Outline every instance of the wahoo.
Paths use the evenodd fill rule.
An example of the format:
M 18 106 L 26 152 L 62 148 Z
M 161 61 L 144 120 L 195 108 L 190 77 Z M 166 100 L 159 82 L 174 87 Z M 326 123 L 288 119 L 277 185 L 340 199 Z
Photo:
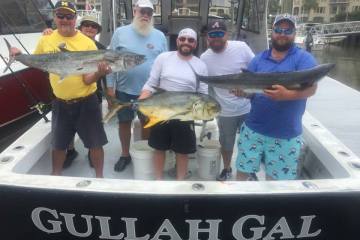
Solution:
M 145 56 L 130 52 L 121 50 L 117 51 L 111 50 L 78 51 L 72 52 L 68 50 L 62 44 L 59 46 L 60 52 L 45 54 L 36 54 L 32 55 L 24 54 L 19 54 L 14 57 L 10 56 L 4 72 L 6 72 L 10 66 L 15 60 L 20 62 L 27 66 L 40 69 L 60 76 L 60 80 L 61 80 L 70 75 L 79 75 L 96 72 L 98 67 L 98 62 L 104 61 L 108 63 L 113 72 L 124 72 L 144 62 L 145 60 Z M 4 38 L 10 53 L 10 43 Z
M 281 85 L 289 89 L 303 89 L 315 83 L 323 78 L 333 67 L 334 69 L 335 64 L 329 63 L 327 64 L 321 64 L 313 68 L 300 71 L 286 72 L 263 72 L 255 73 L 244 69 L 242 73 L 226 75 L 216 76 L 203 76 L 197 75 L 198 80 L 207 84 L 210 86 L 219 88 L 228 89 L 241 89 L 248 93 L 258 92 L 262 92 L 263 89 L 269 89 L 273 85 Z
M 140 112 L 149 118 L 149 122 L 144 126 L 145 128 L 150 127 L 160 122 L 164 122 L 169 120 L 176 119 L 183 121 L 200 120 L 210 120 L 217 116 L 221 109 L 220 104 L 213 98 L 211 96 L 199 93 L 185 92 L 160 91 L 154 94 L 150 97 L 145 99 L 139 100 L 129 103 L 121 103 L 115 99 L 112 100 L 112 108 L 102 121 L 107 122 L 114 116 L 116 112 L 125 107 L 129 107 Z

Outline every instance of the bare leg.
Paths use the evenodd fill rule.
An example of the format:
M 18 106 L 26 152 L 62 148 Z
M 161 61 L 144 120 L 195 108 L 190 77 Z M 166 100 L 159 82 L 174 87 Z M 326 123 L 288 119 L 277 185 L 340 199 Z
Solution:
M 165 151 L 155 150 L 154 157 L 154 162 L 155 174 L 155 178 L 156 180 L 160 180 L 163 179 L 163 172 L 165 160 Z
M 131 136 L 131 121 L 127 122 L 125 122 L 119 123 L 119 136 L 121 144 L 122 150 L 121 156 L 123 156 L 125 157 L 130 155 L 129 152 Z
M 186 176 L 188 168 L 188 155 L 186 154 L 182 154 L 176 153 L 176 157 L 177 173 L 177 180 L 184 180 Z
M 141 127 L 141 139 L 144 140 L 148 140 L 150 135 L 150 132 L 151 128 L 144 128 L 145 123 L 143 119 L 141 118 L 140 117 Z
M 52 152 L 52 163 L 53 161 L 52 170 L 52 175 L 61 175 L 62 170 L 66 155 L 66 150 L 55 150 L 55 148 Z
M 97 179 L 98 178 L 103 178 L 103 174 L 104 156 L 104 152 L 102 147 L 97 147 L 99 148 L 91 148 L 89 149 L 90 153 L 90 157 L 92 164 L 94 167 Z
M 228 169 L 228 171 L 231 167 L 231 161 L 233 152 L 232 150 L 228 151 L 224 150 L 221 150 L 222 157 L 223 159 L 224 169 Z

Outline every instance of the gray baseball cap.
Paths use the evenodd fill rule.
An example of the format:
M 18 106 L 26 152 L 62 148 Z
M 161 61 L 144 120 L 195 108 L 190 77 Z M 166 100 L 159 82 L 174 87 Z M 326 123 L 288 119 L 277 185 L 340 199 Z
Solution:
M 286 21 L 290 23 L 295 27 L 296 25 L 296 20 L 294 16 L 290 14 L 286 13 L 285 14 L 281 14 L 276 16 L 274 21 L 273 26 L 274 26 L 283 21 Z

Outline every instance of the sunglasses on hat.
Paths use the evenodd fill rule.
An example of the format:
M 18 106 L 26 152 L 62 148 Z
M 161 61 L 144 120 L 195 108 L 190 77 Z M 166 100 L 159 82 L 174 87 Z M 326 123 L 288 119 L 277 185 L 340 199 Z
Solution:
M 66 20 L 72 20 L 77 16 L 73 14 L 68 14 L 56 13 L 56 17 L 62 20 L 62 19 L 66 18 Z
M 225 36 L 225 32 L 221 31 L 212 31 L 214 32 L 209 32 L 208 35 L 209 38 L 223 38 Z
M 187 39 L 187 42 L 192 44 L 193 43 L 195 42 L 195 39 L 193 38 L 179 37 L 181 38 L 178 38 L 180 42 L 185 42 Z
M 273 30 L 276 34 L 280 34 L 284 33 L 286 35 L 290 35 L 294 33 L 295 29 L 293 28 L 286 28 L 284 29 L 279 27 L 275 27 Z

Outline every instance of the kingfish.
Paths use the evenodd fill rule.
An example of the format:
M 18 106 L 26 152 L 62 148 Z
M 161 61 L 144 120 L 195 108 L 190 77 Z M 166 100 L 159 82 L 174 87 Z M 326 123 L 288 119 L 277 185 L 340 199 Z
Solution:
M 197 75 L 198 80 L 207 84 L 210 86 L 219 88 L 232 90 L 233 89 L 241 89 L 245 91 L 243 92 L 250 93 L 261 92 L 265 89 L 270 89 L 272 85 L 281 85 L 289 89 L 303 89 L 312 85 L 322 79 L 336 64 L 328 63 L 326 64 L 321 64 L 312 68 L 304 70 L 299 71 L 285 72 L 251 72 L 243 69 L 243 72 L 236 74 L 213 76 L 205 76 Z
M 62 44 L 58 46 L 61 52 L 42 54 L 19 54 L 14 57 L 10 56 L 4 72 L 6 72 L 10 66 L 15 60 L 20 62 L 27 66 L 43 70 L 60 76 L 60 80 L 61 80 L 70 75 L 79 75 L 96 72 L 98 67 L 98 62 L 104 61 L 109 64 L 113 72 L 123 72 L 143 63 L 145 60 L 145 56 L 131 52 L 122 50 L 103 50 L 81 51 L 68 51 Z M 10 53 L 10 43 L 4 38 Z
M 217 116 L 221 109 L 220 104 L 211 96 L 199 93 L 187 92 L 159 91 L 148 98 L 134 101 L 129 103 L 122 103 L 112 98 L 112 108 L 106 116 L 104 117 L 103 122 L 107 122 L 115 115 L 117 111 L 125 107 L 129 107 L 140 112 L 149 118 L 149 122 L 143 127 L 147 128 L 161 122 L 165 122 L 173 119 L 177 119 L 182 121 L 201 120 L 210 120 Z

